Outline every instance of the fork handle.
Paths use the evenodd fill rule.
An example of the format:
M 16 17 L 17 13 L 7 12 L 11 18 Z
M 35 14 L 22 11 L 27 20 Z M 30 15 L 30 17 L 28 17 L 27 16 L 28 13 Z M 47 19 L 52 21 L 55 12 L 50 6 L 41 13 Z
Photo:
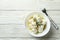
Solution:
M 48 16 L 51 22 L 54 26 L 57 31 L 59 28 L 55 22 L 54 22 L 50 16 Z

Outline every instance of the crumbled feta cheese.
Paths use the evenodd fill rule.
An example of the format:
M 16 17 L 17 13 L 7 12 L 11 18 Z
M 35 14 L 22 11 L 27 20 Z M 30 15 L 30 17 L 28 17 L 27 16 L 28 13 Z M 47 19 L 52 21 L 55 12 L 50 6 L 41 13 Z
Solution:
M 45 19 L 41 20 L 43 21 L 42 24 L 45 25 L 46 24 L 46 20 Z
M 34 33 L 37 33 L 37 30 L 36 29 L 32 29 L 33 34 Z
M 44 26 L 43 25 L 38 27 L 40 28 L 38 30 L 40 33 L 44 31 L 43 30 Z

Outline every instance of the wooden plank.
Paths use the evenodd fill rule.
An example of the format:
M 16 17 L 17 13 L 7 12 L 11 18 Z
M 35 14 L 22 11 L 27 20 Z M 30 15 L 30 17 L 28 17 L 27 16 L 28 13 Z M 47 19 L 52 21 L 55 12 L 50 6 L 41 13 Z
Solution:
M 38 11 L 0 11 L 0 24 L 14 24 L 12 23 L 17 24 L 24 24 L 25 23 L 25 19 L 27 16 L 28 15 L 32 12 L 40 12 Z M 48 16 L 52 16 L 50 17 L 58 24 L 60 24 L 59 20 L 60 22 L 60 11 L 48 11 L 46 12 L 50 15 Z M 55 21 L 55 19 L 56 19 L 56 20 Z
M 60 0 L 40 0 L 38 1 L 49 2 L 60 2 Z
M 7 37 L 8 38 L 9 37 L 10 38 L 10 37 L 13 37 L 14 38 L 15 37 L 15 38 L 19 38 L 19 37 L 34 37 L 29 34 L 28 31 L 24 25 L 0 25 L 0 37 L 4 38 L 4 37 Z M 50 38 L 50 37 L 53 37 L 53 38 L 56 37 L 56 38 L 59 38 L 60 35 L 60 27 L 59 27 L 59 30 L 56 30 L 53 26 L 51 27 L 50 32 L 46 36 L 43 36 L 48 38 L 49 37 Z M 26 36 L 24 36 L 25 34 Z M 60 25 L 59 25 L 60 26 Z
M 1 40 L 58 40 L 60 39 L 52 38 L 3 38 L 5 39 L 0 39 Z
M 47 12 L 52 19 L 58 24 L 60 24 L 59 20 L 60 22 L 60 11 L 47 11 Z
M 29 9 L 36 10 L 37 8 L 36 9 L 37 5 L 37 0 L 12 0 L 14 1 L 10 0 L 1 0 L 0 3 L 0 10 L 23 10 L 27 9 L 25 10 Z
M 0 38 L 0 40 L 60 40 L 59 38 L 28 38 L 24 37 L 26 38 Z
M 46 1 L 36 0 L 12 0 L 14 1 L 10 0 L 0 0 L 0 10 L 40 10 L 44 8 L 47 8 L 47 10 L 60 10 L 60 1 L 56 2 L 58 1 L 53 1 L 49 2 L 51 1 L 47 2 L 48 1 L 44 2 Z
M 1 25 L 3 23 L 9 23 L 7 24 L 12 23 L 16 23 L 17 24 L 24 23 L 25 17 L 31 12 L 23 11 L 18 12 L 20 11 L 10 11 L 12 12 L 9 11 L 5 12 L 7 11 L 3 11 L 1 12 L 0 13 L 0 21 Z
M 48 10 L 52 11 L 55 10 L 60 10 L 60 2 L 40 2 L 38 3 L 39 7 L 38 5 L 39 9 L 40 7 L 45 8 Z M 41 5 L 40 6 L 40 4 L 41 4 Z
M 60 16 L 60 11 L 48 11 L 47 9 L 47 13 L 51 16 Z
M 23 25 L 0 25 L 0 37 L 28 37 L 30 35 L 26 32 L 28 32 L 25 28 L 25 26 Z M 24 36 L 25 35 L 27 36 Z

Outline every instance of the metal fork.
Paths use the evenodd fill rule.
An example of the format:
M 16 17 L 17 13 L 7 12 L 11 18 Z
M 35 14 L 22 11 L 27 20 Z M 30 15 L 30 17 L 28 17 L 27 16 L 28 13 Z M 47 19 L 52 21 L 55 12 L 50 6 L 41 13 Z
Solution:
M 55 29 L 58 30 L 59 28 L 57 25 L 47 13 L 45 8 L 41 11 L 47 15 L 52 24 L 53 26 L 54 24 Z

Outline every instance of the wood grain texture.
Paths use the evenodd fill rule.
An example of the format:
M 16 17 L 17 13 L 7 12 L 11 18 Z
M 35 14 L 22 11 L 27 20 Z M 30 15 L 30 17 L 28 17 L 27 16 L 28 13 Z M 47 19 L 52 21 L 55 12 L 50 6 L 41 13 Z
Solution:
M 35 11 L 0 11 L 0 38 L 21 38 L 22 37 L 22 38 L 26 38 L 30 40 L 35 40 L 38 39 L 39 40 L 39 38 L 35 38 L 28 33 L 27 33 L 28 31 L 26 30 L 25 25 L 24 25 L 25 19 L 27 17 L 28 14 Z M 48 38 L 49 40 L 52 40 L 52 39 L 59 39 L 60 38 L 60 29 L 59 30 L 55 30 L 55 28 L 53 27 L 53 25 L 51 26 L 51 29 L 50 32 L 45 36 L 43 38 L 41 38 L 43 40 Z M 57 23 L 58 26 L 60 26 L 60 22 L 59 21 L 60 21 L 60 11 L 47 11 L 48 14 L 49 14 L 49 16 L 51 16 L 52 19 Z M 36 11 L 36 12 L 39 12 L 39 11 Z M 24 39 L 21 39 L 21 40 L 24 40 Z M 25 37 L 24 35 L 26 35 Z M 55 19 L 56 19 L 56 20 Z M 60 28 L 60 27 L 59 27 Z M 32 38 L 32 39 L 31 38 Z
M 60 0 L 0 0 L 0 40 L 60 40 Z M 59 30 L 56 30 L 53 26 L 52 24 L 51 27 L 51 28 L 48 34 L 45 36 L 41 38 L 36 38 L 30 35 L 25 27 L 25 19 L 27 16 L 28 15 L 30 14 L 28 13 L 34 12 L 38 12 L 42 10 L 44 8 L 48 9 L 47 10 L 47 12 L 51 18 L 55 21 L 55 24 L 56 22 L 59 27 Z
M 39 0 L 0 0 L 0 10 L 5 10 L 3 11 L 7 10 L 11 10 L 9 11 L 14 10 L 42 10 L 40 9 L 47 8 L 49 10 L 60 10 L 60 1 L 58 0 L 59 1 L 55 0 L 52 0 L 54 1 L 50 0 L 51 1 L 46 0 L 45 1 Z
M 25 27 L 24 25 L 0 25 L 0 37 L 34 37 L 30 35 L 29 33 L 27 33 L 28 32 Z M 57 31 L 57 30 L 55 30 L 55 28 L 52 26 L 49 33 L 45 37 L 49 38 L 48 37 L 53 37 L 53 38 L 56 37 L 56 38 L 59 38 L 60 35 L 60 30 Z M 25 34 L 26 36 L 24 36 Z M 59 25 L 60 26 L 60 25 Z M 59 27 L 60 28 L 60 27 Z
M 25 19 L 27 16 L 28 15 L 33 12 L 40 12 L 38 11 L 0 11 L 0 24 L 4 24 L 5 23 L 10 24 L 11 23 L 20 24 L 24 24 L 25 20 Z M 59 20 L 60 22 L 60 11 L 48 11 L 46 12 L 50 15 L 48 16 L 52 16 L 50 17 L 58 24 L 60 24 Z M 56 19 L 56 20 L 55 21 L 55 19 Z

